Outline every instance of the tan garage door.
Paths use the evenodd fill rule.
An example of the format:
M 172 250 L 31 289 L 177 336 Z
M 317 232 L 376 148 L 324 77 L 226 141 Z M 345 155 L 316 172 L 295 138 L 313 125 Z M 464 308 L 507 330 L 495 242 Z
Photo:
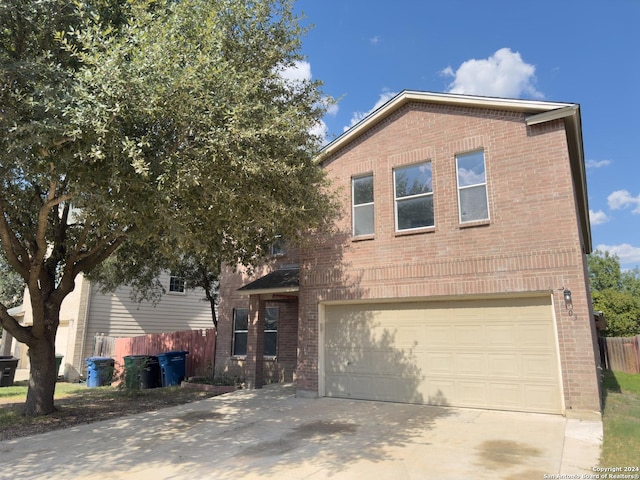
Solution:
M 492 300 L 469 300 L 465 301 L 332 305 L 325 306 L 324 325 L 324 394 L 328 396 L 389 401 L 551 413 L 562 413 L 562 407 L 557 344 L 550 297 L 535 297 Z

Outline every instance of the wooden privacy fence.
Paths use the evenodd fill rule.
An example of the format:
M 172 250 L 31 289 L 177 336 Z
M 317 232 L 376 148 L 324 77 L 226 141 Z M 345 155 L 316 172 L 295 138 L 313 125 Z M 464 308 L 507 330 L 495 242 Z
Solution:
M 633 337 L 600 337 L 599 340 L 601 354 L 601 358 L 606 369 L 628 373 L 640 373 L 640 352 L 639 347 L 640 339 L 640 335 Z
M 131 355 L 157 355 L 163 353 L 175 351 L 187 351 L 185 369 L 186 378 L 211 372 L 215 355 L 215 329 L 204 329 L 145 335 L 133 337 L 112 337 L 99 334 L 95 336 L 93 356 L 102 357 L 110 357 L 114 359 L 117 369 L 122 370 L 124 363 L 124 357 Z

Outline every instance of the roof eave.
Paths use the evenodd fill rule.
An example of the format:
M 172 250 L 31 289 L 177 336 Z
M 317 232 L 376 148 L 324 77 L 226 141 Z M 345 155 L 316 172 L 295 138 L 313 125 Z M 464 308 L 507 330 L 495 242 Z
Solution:
M 261 295 L 278 294 L 282 294 L 299 293 L 299 286 L 294 287 L 271 288 L 257 289 L 238 289 L 238 293 L 246 295 Z
M 511 99 L 444 93 L 425 92 L 406 90 L 397 95 L 388 102 L 370 114 L 357 124 L 348 130 L 323 148 L 318 157 L 318 162 L 335 152 L 354 139 L 408 103 L 416 101 L 430 103 L 505 110 L 510 111 L 517 111 L 525 113 L 538 113 L 556 110 L 574 106 L 576 104 L 530 100 Z

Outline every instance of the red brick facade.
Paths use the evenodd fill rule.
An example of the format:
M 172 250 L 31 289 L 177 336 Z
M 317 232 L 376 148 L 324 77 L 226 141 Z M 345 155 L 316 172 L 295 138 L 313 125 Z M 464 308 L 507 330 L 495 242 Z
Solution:
M 566 122 L 559 118 L 528 126 L 525 117 L 531 112 L 435 103 L 409 101 L 332 151 L 321 162 L 344 202 L 344 213 L 338 224 L 340 234 L 316 238 L 313 247 L 300 252 L 300 284 L 297 341 L 288 338 L 278 345 L 297 348 L 297 367 L 290 348 L 285 348 L 287 369 L 294 365 L 298 391 L 306 395 L 317 394 L 319 386 L 319 304 L 326 301 L 487 297 L 509 294 L 547 294 L 553 298 L 566 411 L 600 411 L 597 346 L 588 287 L 585 253 L 591 251 L 579 210 L 585 208 L 577 191 L 576 161 L 580 162 L 568 141 Z M 395 232 L 393 168 L 426 161 L 431 161 L 435 226 L 408 233 Z M 489 220 L 462 225 L 459 221 L 455 155 L 476 150 L 484 150 L 489 212 Z M 363 174 L 373 174 L 375 198 L 375 234 L 359 239 L 351 235 L 351 178 Z M 217 367 L 230 369 L 229 309 L 238 298 L 235 289 L 244 282 L 238 278 L 222 290 L 221 325 L 217 349 Z M 573 317 L 564 306 L 562 287 L 572 290 Z M 293 328 L 282 332 L 282 336 L 294 334 Z

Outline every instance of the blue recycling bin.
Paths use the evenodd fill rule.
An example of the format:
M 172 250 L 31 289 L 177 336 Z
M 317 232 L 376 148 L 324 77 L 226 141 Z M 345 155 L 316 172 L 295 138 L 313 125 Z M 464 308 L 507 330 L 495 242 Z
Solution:
M 114 368 L 114 359 L 107 357 L 91 357 L 86 359 L 87 373 L 87 379 L 86 383 L 87 387 L 97 387 L 111 385 Z
M 160 364 L 162 381 L 163 387 L 179 385 L 185 379 L 186 363 L 186 355 L 190 352 L 186 351 L 173 351 L 157 355 Z

